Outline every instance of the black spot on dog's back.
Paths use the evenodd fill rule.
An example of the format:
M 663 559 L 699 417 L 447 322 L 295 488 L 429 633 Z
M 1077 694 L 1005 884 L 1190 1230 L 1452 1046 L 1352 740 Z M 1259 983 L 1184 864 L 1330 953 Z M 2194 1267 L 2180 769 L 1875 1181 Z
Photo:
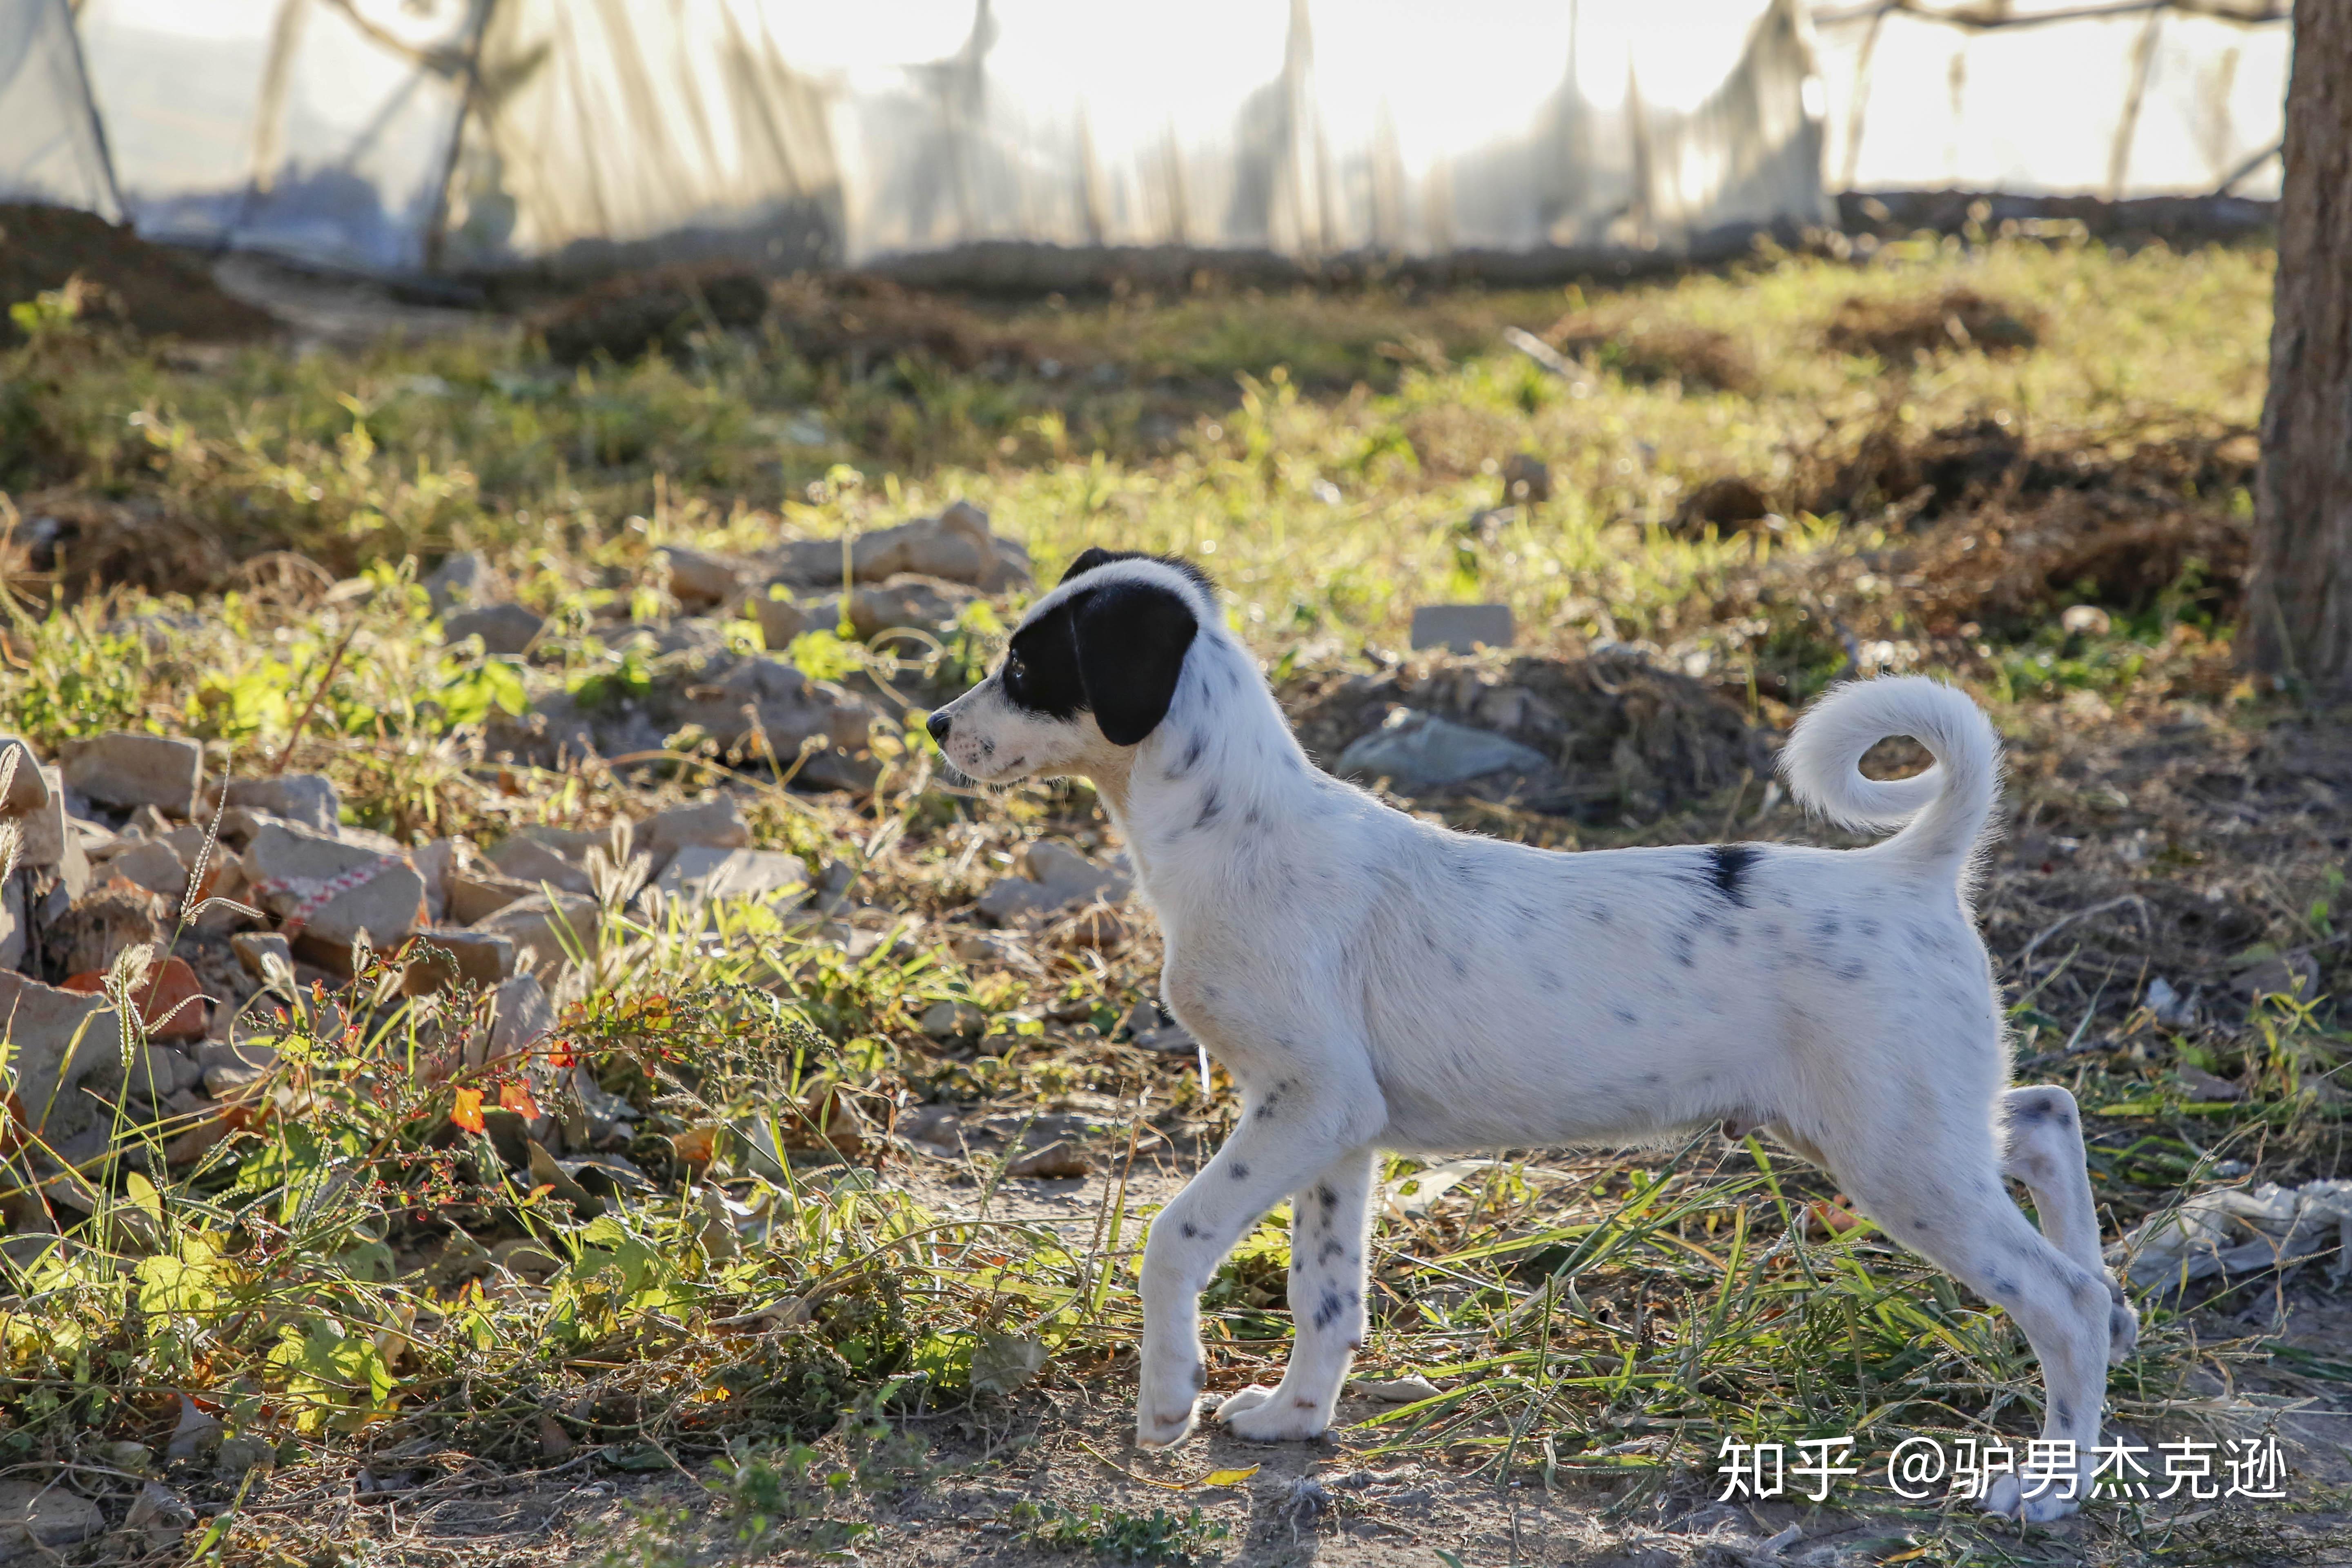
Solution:
M 1706 875 L 1715 889 L 1734 907 L 1748 907 L 1747 889 L 1750 872 L 1760 855 L 1759 847 L 1752 844 L 1713 845 L 1705 851 Z

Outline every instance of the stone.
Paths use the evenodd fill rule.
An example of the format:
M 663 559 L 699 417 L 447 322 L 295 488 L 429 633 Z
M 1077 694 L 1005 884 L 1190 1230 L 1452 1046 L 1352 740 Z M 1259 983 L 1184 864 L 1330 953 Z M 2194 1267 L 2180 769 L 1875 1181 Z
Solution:
M 1387 781 L 1392 789 L 1407 795 L 1503 773 L 1541 776 L 1551 770 L 1544 754 L 1503 736 L 1410 709 L 1400 708 L 1392 711 L 1381 728 L 1358 739 L 1341 752 L 1335 771 L 1343 776 Z
M 534 969 L 553 973 L 572 963 L 574 950 L 593 964 L 601 948 L 601 910 L 593 899 L 558 892 L 553 899 L 537 892 L 508 905 L 478 923 L 475 930 L 509 939 L 516 949 L 518 965 L 527 957 Z
M 438 924 L 446 919 L 447 879 L 460 863 L 462 840 L 442 837 L 409 851 L 408 858 L 424 882 L 426 915 L 429 923 Z
M 435 615 L 446 619 L 453 610 L 470 605 L 487 592 L 492 581 L 492 573 L 484 558 L 478 552 L 464 552 L 447 557 L 422 580 Z
M 17 1100 L 36 1128 L 53 1140 L 78 1131 L 91 1121 L 95 1102 L 75 1091 L 86 1083 L 111 1085 L 120 1075 L 121 1038 L 116 1013 L 104 997 L 50 986 L 14 972 L 0 972 L 0 1017 L 7 1020 L 7 1036 Z
M 747 658 L 706 666 L 701 680 L 685 689 L 676 710 L 681 721 L 696 724 L 725 748 L 740 745 L 749 737 L 752 726 L 744 710 L 750 708 L 781 762 L 788 767 L 804 739 L 814 738 L 836 747 L 856 750 L 866 745 L 868 728 L 878 714 L 866 702 L 829 683 L 814 681 L 788 662 L 768 658 Z
M 58 877 L 68 899 L 79 899 L 89 888 L 90 871 L 84 835 L 78 822 L 67 814 L 62 771 L 55 766 L 39 770 L 48 796 L 44 804 L 22 816 L 18 866 L 54 872 Z
M 1032 915 L 1050 913 L 1100 899 L 1114 902 L 1126 897 L 1131 884 L 1115 869 L 1096 863 L 1066 844 L 1054 840 L 1039 840 L 1028 847 L 1021 860 L 1022 876 L 1001 879 L 983 893 L 974 906 L 986 918 L 1001 925 L 1014 923 Z
M 1413 610 L 1410 637 L 1412 650 L 1440 647 L 1460 654 L 1471 653 L 1479 646 L 1503 649 L 1513 646 L 1515 632 L 1511 607 L 1502 604 L 1420 605 Z
M 942 1000 L 928 1007 L 919 1019 L 919 1027 L 930 1038 L 943 1042 L 977 1040 L 986 1029 L 986 1015 L 976 1005 L 968 1002 Z
M 445 897 L 444 919 L 465 925 L 478 925 L 491 915 L 536 891 L 530 885 L 513 879 L 470 870 L 453 870 L 444 879 Z
M 516 961 L 515 944 L 509 938 L 496 933 L 463 929 L 425 931 L 411 941 L 404 954 L 403 989 L 407 995 L 422 995 L 464 984 L 495 987 L 512 977 Z
M 590 851 L 602 851 L 609 858 L 616 854 L 625 860 L 633 848 L 634 827 L 625 821 L 607 827 L 593 829 L 567 829 L 541 824 L 527 825 L 518 830 L 519 836 L 553 849 L 567 858 L 583 865 Z
M 258 905 L 278 920 L 296 953 L 336 973 L 351 973 L 352 943 L 362 931 L 380 951 L 392 952 L 425 920 L 423 878 L 404 859 L 378 854 L 370 847 L 273 823 L 254 834 L 243 858 Z
M 489 1055 L 500 1057 L 522 1054 L 553 1031 L 556 1020 L 553 1005 L 537 976 L 527 974 L 513 977 L 499 984 L 493 995 L 491 1027 L 488 1042 Z
M 165 940 L 163 901 L 150 892 L 127 882 L 115 881 L 74 900 L 58 918 L 47 922 L 44 942 L 46 961 L 68 973 L 107 970 L 122 949 L 141 942 L 161 949 Z
M 2283 954 L 2265 957 L 2242 968 L 2233 978 L 2231 988 L 2235 994 L 2252 1003 L 2273 994 L 2307 1002 L 2320 994 L 2321 975 L 2318 964 L 2309 952 L 2298 950 Z
M 229 778 L 223 790 L 224 805 L 264 811 L 290 823 L 324 834 L 339 834 L 341 824 L 339 793 L 331 780 L 320 774 L 299 773 L 263 778 Z
M 742 562 L 682 546 L 668 545 L 656 552 L 668 565 L 670 591 L 682 605 L 693 610 L 725 605 L 744 591 L 751 571 Z
M 165 1042 L 195 1041 L 204 1039 L 208 1026 L 206 998 L 194 971 L 185 959 L 173 955 L 151 967 L 148 977 L 132 996 L 134 1007 L 154 1040 Z M 68 979 L 63 988 L 98 994 L 102 988 L 103 972 L 92 972 Z
M 799 907 L 809 896 L 811 879 L 805 865 L 798 857 L 788 853 L 690 844 L 677 850 L 654 885 L 668 898 L 707 902 L 719 900 L 757 899 L 767 902 L 781 913 Z
M 290 982 L 293 975 L 293 956 L 289 943 L 282 934 L 273 932 L 243 932 L 231 936 L 230 942 L 232 951 L 244 970 L 256 980 L 266 984 L 270 981 L 272 962 L 285 980 Z
M 470 637 L 480 637 L 487 656 L 514 656 L 523 654 L 540 635 L 545 625 L 543 617 L 521 605 L 507 603 L 461 612 L 443 619 L 444 643 L 455 645 Z
M 1548 463 L 1533 454 L 1522 452 L 1514 455 L 1504 463 L 1501 474 L 1506 504 L 1547 503 L 1552 497 L 1552 478 Z
M 488 851 L 488 858 L 506 878 L 524 884 L 536 890 L 549 885 L 563 892 L 587 895 L 595 892 L 588 869 L 547 844 L 519 834 L 504 840 Z
M 142 733 L 117 731 L 89 739 L 66 742 L 60 750 L 65 787 L 93 802 L 126 810 L 149 804 L 179 819 L 193 817 L 203 787 L 203 748 L 194 741 Z
M 752 598 L 751 608 L 762 633 L 762 646 L 769 650 L 780 652 L 787 648 L 793 640 L 812 626 L 810 616 L 782 585 L 776 585 Z
M 141 1047 L 128 1072 L 128 1084 L 134 1094 L 152 1104 L 163 1104 L 179 1091 L 196 1089 L 202 1083 L 203 1070 L 199 1064 L 179 1050 L 161 1046 L 150 1045 Z
M 180 856 L 170 844 L 157 839 L 133 845 L 106 863 L 110 876 L 124 879 L 177 904 L 187 891 L 188 871 Z
M 848 617 L 856 640 L 869 641 L 887 630 L 906 626 L 934 633 L 952 631 L 964 607 L 981 597 L 976 589 L 939 579 L 904 574 L 875 585 L 857 584 L 850 595 Z M 805 611 L 809 624 L 822 629 L 836 629 L 841 619 L 841 596 L 836 594 L 812 602 Z
M 0 889 L 0 968 L 16 969 L 22 966 L 29 952 L 30 924 L 26 888 L 22 879 L 11 876 Z
M 634 847 L 649 858 L 652 873 L 657 878 L 678 850 L 688 846 L 722 849 L 746 848 L 751 843 L 750 830 L 738 800 L 730 795 L 714 795 L 701 801 L 664 810 L 636 824 L 633 837 Z
M 28 1556 L 46 1556 L 59 1548 L 89 1539 L 104 1531 L 106 1520 L 99 1506 L 54 1480 L 0 1479 L 0 1562 Z
M 0 795 L 0 813 L 21 817 L 48 805 L 52 794 L 42 766 L 23 741 L 15 737 L 0 737 L 0 771 L 7 771 L 12 756 L 15 763 L 5 795 Z
M 935 517 L 859 535 L 852 544 L 853 581 L 874 581 L 907 572 L 966 584 L 992 595 L 1033 580 L 1027 550 L 1015 541 L 992 535 L 985 511 L 960 500 Z M 829 579 L 837 583 L 840 575 L 836 565 Z

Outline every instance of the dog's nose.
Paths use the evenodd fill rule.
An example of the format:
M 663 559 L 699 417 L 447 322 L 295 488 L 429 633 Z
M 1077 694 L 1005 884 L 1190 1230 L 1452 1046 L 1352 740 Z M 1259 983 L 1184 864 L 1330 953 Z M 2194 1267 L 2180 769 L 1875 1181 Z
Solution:
M 936 742 L 944 743 L 950 731 L 952 723 L 951 717 L 943 710 L 931 712 L 926 722 L 926 728 Z

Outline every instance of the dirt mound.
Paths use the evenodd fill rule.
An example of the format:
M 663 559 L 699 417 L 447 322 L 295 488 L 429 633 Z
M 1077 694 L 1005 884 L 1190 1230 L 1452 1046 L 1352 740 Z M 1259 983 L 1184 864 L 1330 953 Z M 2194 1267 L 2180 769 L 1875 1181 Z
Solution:
M 1517 805 L 1558 815 L 1612 819 L 1629 812 L 1650 816 L 1737 784 L 1769 768 L 1768 737 L 1705 685 L 1630 654 L 1564 659 L 1528 655 L 1507 660 L 1422 654 L 1385 673 L 1304 673 L 1281 687 L 1278 694 L 1307 751 L 1329 768 L 1351 744 L 1391 723 L 1400 708 L 1496 735 L 1543 754 L 1555 773 L 1542 794 L 1519 793 Z M 1426 795 L 1496 799 L 1494 784 L 1476 780 Z
M 2038 346 L 2044 325 L 2040 312 L 2030 307 L 1988 296 L 1962 285 L 1927 298 L 1887 300 L 1852 296 L 1841 306 L 1822 331 L 1823 344 L 1835 353 L 1875 356 L 1891 364 L 1907 363 L 1916 356 L 1953 351 L 1975 351 L 1995 355 L 2025 352 Z
M 594 285 L 542 315 L 536 324 L 556 363 L 574 366 L 604 354 L 622 363 L 654 352 L 677 352 L 698 331 L 730 331 L 759 324 L 769 308 L 769 285 L 759 275 L 737 267 L 676 267 L 616 276 Z
M 2025 634 L 2074 604 L 2090 605 L 2125 615 L 2141 614 L 2168 595 L 2178 595 L 2180 608 L 2225 621 L 2236 614 L 2249 554 L 2248 527 L 2220 506 L 2179 504 L 2154 510 L 2141 499 L 2099 491 L 2057 493 L 2023 510 L 2007 510 L 1949 525 L 1921 540 L 1913 574 L 1922 618 L 1931 635 L 1950 635 L 1969 624 L 2003 635 Z
M 841 274 L 824 277 L 803 276 L 782 282 L 775 290 L 775 309 L 783 330 L 801 356 L 819 364 L 843 363 L 855 374 L 903 355 L 933 360 L 959 371 L 970 371 L 995 362 L 1009 365 L 1034 363 L 1041 356 L 1031 343 L 983 318 L 957 300 L 869 276 Z
M 267 312 L 221 291 L 201 268 L 177 253 L 141 239 L 127 226 L 115 226 L 94 215 L 72 209 L 22 204 L 0 204 L 0 307 L 27 301 L 42 291 L 59 289 L 79 275 L 88 289 L 82 310 L 85 321 L 144 336 L 213 342 L 247 341 L 272 334 L 278 324 Z M 18 342 L 22 336 L 0 310 L 0 345 Z
M 1754 359 L 1736 339 L 1715 330 L 1682 323 L 1654 324 L 1643 321 L 1612 324 L 1588 315 L 1577 314 L 1563 318 L 1543 334 L 1544 341 L 1565 354 L 1585 359 L 1634 384 L 1678 384 L 1687 390 L 1712 390 L 1752 395 L 1761 384 Z
M 76 597 L 116 585 L 134 586 L 155 594 L 211 592 L 227 584 L 236 567 L 229 548 L 214 527 L 173 510 L 163 500 L 149 496 L 118 500 L 66 488 L 26 497 L 19 507 L 25 522 L 11 545 L 13 573 L 28 582 L 56 584 Z
M 2250 486 L 2260 449 L 2252 431 L 2229 431 L 2149 440 L 2118 452 L 2108 447 L 2030 442 L 2021 426 L 2001 416 L 1980 417 L 1918 433 L 1891 414 L 1870 427 L 1848 452 L 1825 449 L 1809 466 L 1831 477 L 1816 484 L 1805 504 L 1819 516 L 1840 511 L 1851 517 L 1883 506 L 1896 509 L 1899 521 L 1921 522 L 1987 505 L 2063 492 L 2105 493 L 2151 507 L 2178 507 L 2185 495 L 2226 497 L 2232 489 Z

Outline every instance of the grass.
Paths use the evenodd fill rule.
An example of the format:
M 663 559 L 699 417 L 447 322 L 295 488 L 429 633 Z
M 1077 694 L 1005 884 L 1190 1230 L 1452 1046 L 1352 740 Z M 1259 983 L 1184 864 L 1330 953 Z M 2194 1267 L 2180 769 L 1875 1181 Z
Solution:
M 1864 270 L 1792 256 L 1618 292 L 1223 294 L 972 309 L 1055 357 L 1058 369 L 966 374 L 904 359 L 856 377 L 802 361 L 780 334 L 702 341 L 685 357 L 558 373 L 511 331 L 349 354 L 241 351 L 205 363 L 90 334 L 53 301 L 0 370 L 2 521 L 82 518 L 54 566 L 16 560 L 0 721 L 40 747 L 120 727 L 194 734 L 239 771 L 285 760 L 336 777 L 353 823 L 409 839 L 606 824 L 695 792 L 724 760 L 625 778 L 594 764 L 551 774 L 478 763 L 479 726 L 554 687 L 617 698 L 663 676 L 622 634 L 670 611 L 651 552 L 667 541 L 725 548 L 881 525 L 965 496 L 1032 545 L 1043 582 L 1088 542 L 1185 552 L 1233 591 L 1234 621 L 1284 677 L 1398 645 L 1415 602 L 1503 598 L 1540 649 L 1637 640 L 1770 719 L 1855 663 L 1951 669 L 2026 737 L 2062 728 L 2074 692 L 2143 715 L 2197 701 L 2258 727 L 2265 711 L 2229 669 L 2226 623 L 2190 574 L 2092 629 L 1937 633 L 1889 558 L 1909 537 L 1897 515 L 1807 509 L 1867 431 L 1923 434 L 1999 414 L 2048 449 L 2108 455 L 2251 428 L 2263 394 L 2269 256 L 1918 241 Z M 552 1038 L 527 1057 L 483 1058 L 484 998 L 406 996 L 381 965 L 339 994 L 277 996 L 281 1066 L 245 1105 L 195 1121 L 119 1108 L 123 1134 L 46 1247 L 11 1246 L 0 1310 L 0 1464 L 54 1467 L 110 1441 L 122 1476 L 167 1472 L 221 1509 L 200 1550 L 240 1561 L 305 1561 L 314 1543 L 262 1500 L 362 1458 L 458 1451 L 511 1470 L 714 1471 L 708 1508 L 642 1515 L 608 1560 L 649 1567 L 856 1542 L 861 1499 L 921 1482 L 893 1431 L 1023 1399 L 1028 1379 L 1123 1391 L 1139 1327 L 1132 1283 L 1146 1208 L 1108 1194 L 1088 1238 L 985 1215 L 1005 1177 L 981 1163 L 978 1206 L 941 1213 L 908 1191 L 891 1118 L 929 1100 L 1041 1112 L 1100 1101 L 1141 1137 L 1215 1137 L 1236 1110 L 1229 1085 L 1116 1042 L 1116 1021 L 1155 989 L 1153 945 L 1047 952 L 1034 969 L 957 957 L 940 925 L 1035 836 L 1099 834 L 1086 791 L 1043 785 L 978 802 L 933 785 L 919 730 L 887 727 L 892 767 L 869 800 L 797 795 L 745 769 L 756 841 L 847 872 L 913 941 L 851 957 L 832 931 L 741 905 L 713 932 L 608 885 L 598 958 Z M 2040 1385 L 2015 1330 L 1864 1225 L 1817 1235 L 1827 1181 L 1762 1145 L 1706 1140 L 1625 1157 L 1515 1155 L 1380 1230 L 1369 1375 L 1417 1370 L 1444 1389 L 1350 1429 L 1363 1455 L 1431 1457 L 1494 1482 L 1630 1481 L 1621 1509 L 1704 1472 L 1723 1438 L 1851 1435 L 1867 1456 L 1906 1436 L 2030 1428 Z M 2095 1178 L 2111 1216 L 2135 1218 L 2234 1158 L 2284 1175 L 2338 1168 L 2340 1029 L 2331 1008 L 2271 1007 L 2234 1032 L 2160 1027 L 2124 977 L 2086 1051 L 2055 1058 L 2093 1120 Z M 2042 310 L 2039 350 L 1886 364 L 1824 351 L 1820 333 L 1848 297 L 1906 299 L 1962 282 Z M 534 662 L 477 659 L 442 646 L 416 584 L 420 563 L 459 546 L 485 549 L 554 626 Z M 1288 1243 L 1277 1215 L 1230 1260 L 1208 1295 L 1214 1386 L 1236 1386 L 1279 1365 Z M 579 1075 L 634 1107 L 644 1189 L 523 1174 L 499 1138 L 519 1115 L 584 1116 Z M 1497 341 L 1567 315 L 1605 343 L 1669 328 L 1725 333 L 1758 369 L 1748 391 L 1704 391 L 1604 349 L 1559 377 Z M 1810 834 L 1789 807 L 1746 787 L 1640 820 L 1572 826 L 1488 816 L 1482 826 L 1569 845 Z M 2110 1392 L 2143 1432 L 2200 1417 L 2186 1389 L 2200 1365 L 2264 1357 L 2159 1310 Z M 1201 1516 L 1042 1509 L 1022 1521 L 1033 1543 L 1136 1562 L 1187 1563 L 1217 1538 Z M 1735 474 L 1769 496 L 1785 525 L 1740 533 L 1677 523 L 1683 497 Z M 885 670 L 919 698 L 983 667 L 1003 616 L 984 610 L 922 668 Z M 2078 1019 L 2049 976 L 2014 1007 L 2022 1057 L 2063 1050 Z M 918 1020 L 937 1001 L 976 1005 L 988 1029 L 970 1052 L 930 1043 Z M 1520 451 L 1550 459 L 1552 499 L 1500 509 L 1499 464 Z M 2242 1069 L 2253 1093 L 2229 1106 L 2183 1100 L 2174 1063 Z M 2333 941 L 2321 890 L 2295 871 L 2279 939 Z M 876 657 L 819 637 L 788 650 L 814 674 L 853 677 Z M 17 1230 L 48 1166 L 9 1134 Z M 192 1409 L 236 1476 L 171 1452 Z M 96 549 L 121 586 L 82 593 L 74 552 Z M 2242 497 L 2187 496 L 2223 518 Z

